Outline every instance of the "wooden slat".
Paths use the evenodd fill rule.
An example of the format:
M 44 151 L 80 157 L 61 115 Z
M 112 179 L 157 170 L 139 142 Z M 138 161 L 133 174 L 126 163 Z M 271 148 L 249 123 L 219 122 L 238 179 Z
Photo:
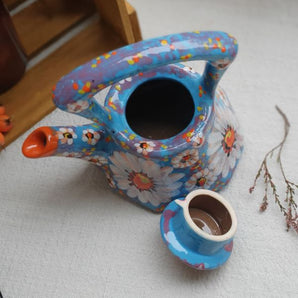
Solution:
M 97 7 L 99 13 L 103 20 L 114 29 L 114 31 L 118 33 L 126 43 L 134 43 L 135 41 L 134 34 L 128 13 L 126 5 L 125 0 L 94 0 Z
M 26 0 L 5 0 L 3 1 L 5 5 L 8 9 L 8 10 L 12 10 L 13 9 L 25 1 Z
M 26 74 L 16 86 L 0 96 L 0 102 L 6 106 L 8 115 L 12 117 L 14 128 L 6 134 L 6 146 L 13 141 L 55 108 L 51 99 L 51 90 L 53 86 L 61 77 L 69 72 L 77 66 L 86 62 L 98 55 L 104 52 L 123 46 L 123 42 L 107 25 L 96 23 L 91 25 L 30 70 Z
M 94 5 L 92 0 L 40 0 L 33 3 L 25 8 L 15 15 L 14 15 L 12 19 L 23 46 L 28 57 L 30 58 L 36 54 L 50 43 L 59 37 L 64 33 L 89 16 L 95 11 Z
M 134 37 L 134 42 L 137 42 L 142 40 L 141 30 L 140 28 L 138 19 L 136 10 L 134 8 L 131 4 L 126 1 L 125 2 L 127 11 L 130 21 L 130 22 L 132 29 Z

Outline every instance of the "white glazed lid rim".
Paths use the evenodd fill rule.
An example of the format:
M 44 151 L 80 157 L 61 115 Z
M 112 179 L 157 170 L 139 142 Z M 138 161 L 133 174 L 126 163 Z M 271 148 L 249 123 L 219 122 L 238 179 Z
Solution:
M 219 242 L 223 242 L 233 238 L 237 228 L 237 220 L 235 212 L 229 202 L 222 197 L 221 195 L 216 192 L 209 190 L 203 189 L 199 189 L 191 192 L 186 196 L 184 200 L 176 199 L 176 203 L 182 207 L 184 216 L 187 223 L 191 228 L 194 232 L 203 238 L 212 241 Z M 192 199 L 196 197 L 201 195 L 205 195 L 209 196 L 218 201 L 226 208 L 231 218 L 231 226 L 228 232 L 222 235 L 211 235 L 207 233 L 202 230 L 195 224 L 190 215 L 189 210 L 189 204 Z

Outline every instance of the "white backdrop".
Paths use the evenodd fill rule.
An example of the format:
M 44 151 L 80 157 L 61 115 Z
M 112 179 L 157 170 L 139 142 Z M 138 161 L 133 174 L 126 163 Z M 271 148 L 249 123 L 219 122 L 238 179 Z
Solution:
M 289 178 L 298 182 L 297 162 L 298 128 L 298 57 L 298 1 L 292 0 L 255 1 L 219 0 L 208 1 L 132 0 L 131 4 L 137 9 L 144 39 L 170 33 L 194 30 L 222 30 L 230 33 L 238 39 L 239 45 L 238 57 L 222 79 L 221 85 L 226 91 L 238 116 L 245 139 L 245 150 L 237 171 L 229 186 L 222 193 L 235 209 L 239 223 L 234 243 L 234 251 L 226 265 L 215 271 L 199 272 L 189 268 L 174 258 L 166 248 L 160 237 L 159 226 L 160 216 L 144 210 L 124 200 L 110 190 L 101 171 L 81 160 L 54 158 L 30 160 L 21 156 L 21 145 L 27 133 L 12 144 L 0 155 L 0 288 L 5 298 L 40 297 L 253 297 L 298 297 L 297 269 L 298 265 L 297 234 L 285 230 L 284 219 L 272 200 L 267 213 L 261 214 L 257 210 L 262 198 L 262 183 L 253 195 L 248 194 L 248 190 L 265 153 L 281 139 L 283 132 L 283 122 L 274 107 L 277 103 L 291 121 L 291 130 L 284 151 L 284 167 Z M 35 126 L 76 124 L 85 122 L 77 117 L 56 110 Z M 273 159 L 273 171 L 282 194 L 284 189 Z M 193 67 L 202 67 L 198 63 L 192 62 Z

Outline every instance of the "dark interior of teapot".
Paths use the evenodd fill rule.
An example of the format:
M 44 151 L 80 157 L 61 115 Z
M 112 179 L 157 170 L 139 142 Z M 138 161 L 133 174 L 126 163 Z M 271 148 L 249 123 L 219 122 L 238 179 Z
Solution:
M 175 80 L 169 79 L 152 79 L 138 86 L 131 95 L 128 100 L 126 108 L 126 118 L 129 125 L 132 130 L 139 135 L 145 138 L 158 140 L 173 137 L 185 129 L 189 124 L 193 117 L 195 109 L 193 100 L 191 95 L 184 85 Z

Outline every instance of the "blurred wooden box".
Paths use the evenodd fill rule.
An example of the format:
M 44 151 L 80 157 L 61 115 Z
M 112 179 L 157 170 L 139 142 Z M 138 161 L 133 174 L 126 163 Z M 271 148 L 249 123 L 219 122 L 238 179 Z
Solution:
M 41 52 L 53 51 L 41 61 L 28 70 L 20 81 L 11 89 L 0 95 L 0 103 L 6 106 L 7 112 L 12 118 L 14 126 L 12 130 L 6 134 L 6 146 L 13 141 L 49 113 L 55 109 L 51 99 L 51 89 L 60 78 L 76 67 L 105 52 L 118 48 L 127 44 L 136 42 L 142 39 L 136 11 L 126 0 L 38 0 L 25 7 L 23 0 L 3 0 L 9 10 L 16 11 L 11 17 L 30 63 L 38 58 Z M 63 37 L 69 40 L 54 50 L 50 48 L 58 46 Z M 23 4 L 25 8 L 17 11 Z M 80 27 L 85 27 L 81 31 Z

